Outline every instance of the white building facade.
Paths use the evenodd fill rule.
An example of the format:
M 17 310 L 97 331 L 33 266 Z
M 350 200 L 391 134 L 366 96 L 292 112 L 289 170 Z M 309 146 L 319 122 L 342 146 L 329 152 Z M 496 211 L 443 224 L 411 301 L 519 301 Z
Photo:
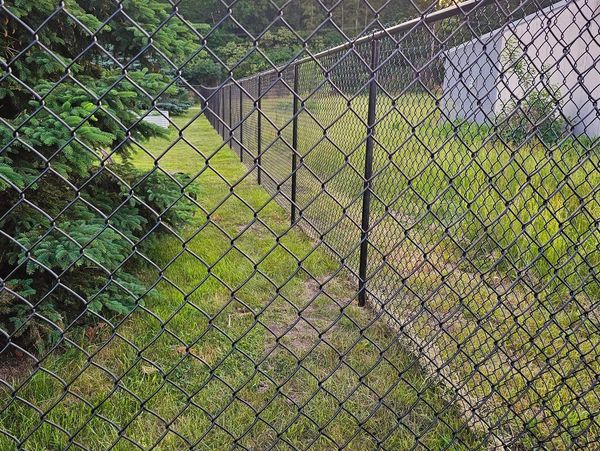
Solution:
M 510 42 L 517 43 L 531 72 L 536 73 L 534 88 L 545 86 L 557 87 L 560 98 L 560 110 L 575 134 L 596 137 L 600 136 L 600 0 L 569 0 L 562 1 L 480 37 L 457 46 L 446 52 L 444 65 L 445 75 L 443 86 L 442 110 L 448 120 L 465 120 L 481 124 L 492 123 L 508 104 L 524 97 L 521 80 L 508 68 L 504 68 L 503 54 Z

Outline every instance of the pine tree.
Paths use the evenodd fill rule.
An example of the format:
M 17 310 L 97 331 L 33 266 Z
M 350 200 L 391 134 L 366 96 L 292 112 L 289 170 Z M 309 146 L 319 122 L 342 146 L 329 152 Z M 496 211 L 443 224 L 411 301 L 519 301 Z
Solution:
M 143 173 L 133 168 L 130 162 L 132 150 L 139 143 L 164 131 L 139 119 L 156 104 L 178 94 L 174 64 L 180 64 L 194 50 L 193 37 L 187 25 L 175 15 L 172 5 L 158 0 L 125 0 L 121 2 L 86 0 L 6 0 L 0 9 L 0 64 L 5 74 L 0 79 L 0 278 L 0 327 L 5 345 L 36 346 L 41 350 L 50 343 L 57 344 L 66 329 L 91 318 L 127 313 L 142 300 L 148 289 L 134 274 L 145 244 L 158 232 L 157 222 L 168 225 L 184 219 L 192 206 L 181 199 L 181 188 L 177 178 L 159 171 Z

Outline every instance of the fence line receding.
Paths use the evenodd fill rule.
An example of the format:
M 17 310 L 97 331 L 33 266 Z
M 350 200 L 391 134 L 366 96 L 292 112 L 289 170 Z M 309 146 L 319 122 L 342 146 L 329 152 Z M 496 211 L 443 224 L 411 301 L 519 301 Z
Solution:
M 600 263 L 600 0 L 470 0 L 465 3 L 367 0 L 281 2 L 262 0 L 200 2 L 162 0 L 31 2 L 0 0 L 0 419 L 0 449 L 448 449 L 597 449 L 600 435 L 600 289 L 598 270 Z M 213 88 L 202 87 L 189 77 L 221 79 Z M 404 2 L 415 18 L 387 27 L 388 21 L 408 16 Z M 209 22 L 196 24 L 189 14 Z

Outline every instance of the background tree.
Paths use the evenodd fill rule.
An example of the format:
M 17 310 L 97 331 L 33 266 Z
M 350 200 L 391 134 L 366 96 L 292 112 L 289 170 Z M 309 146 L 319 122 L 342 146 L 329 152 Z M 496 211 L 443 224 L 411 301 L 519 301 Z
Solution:
M 271 63 L 278 65 L 286 63 L 302 50 L 304 39 L 308 39 L 308 47 L 312 53 L 344 42 L 347 38 L 365 34 L 382 25 L 394 24 L 411 17 L 415 17 L 431 6 L 432 0 L 409 1 L 370 0 L 369 5 L 363 0 L 342 0 L 333 8 L 331 19 L 327 20 L 328 12 L 322 3 L 313 0 L 289 2 L 282 8 L 282 19 L 279 18 L 279 10 L 271 0 L 241 0 L 232 5 L 231 15 L 221 0 L 182 0 L 179 9 L 181 16 L 193 23 L 199 34 L 207 39 L 207 45 L 211 51 L 197 55 L 184 71 L 185 78 L 194 84 L 213 85 L 226 76 L 231 68 L 241 59 L 246 58 L 233 72 L 238 78 L 271 68 Z M 258 38 L 259 47 L 266 57 L 253 50 L 253 38 Z M 380 11 L 378 19 L 373 11 Z

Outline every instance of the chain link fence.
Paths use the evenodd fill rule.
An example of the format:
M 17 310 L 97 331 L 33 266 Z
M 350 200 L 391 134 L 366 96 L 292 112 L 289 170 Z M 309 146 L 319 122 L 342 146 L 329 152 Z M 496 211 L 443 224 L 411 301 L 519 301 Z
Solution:
M 162 34 L 170 20 L 187 27 L 175 3 L 155 29 L 147 29 L 118 1 L 95 23 L 68 1 L 34 25 L 13 3 L 0 2 L 8 36 L 20 27 L 32 42 L 14 43 L 12 54 L 2 56 L 3 86 L 24 89 L 34 107 L 21 115 L 0 114 L 3 134 L 0 151 L 0 232 L 7 256 L 0 266 L 2 346 L 0 408 L 1 447 L 32 449 L 344 449 L 595 449 L 600 433 L 599 354 L 600 138 L 600 5 L 598 1 L 524 2 L 477 0 L 426 10 L 420 17 L 385 28 L 378 15 L 386 6 L 360 0 L 374 16 L 362 35 L 321 53 L 310 51 L 310 35 L 293 61 L 240 80 L 231 74 L 217 87 L 191 86 L 180 73 L 192 57 L 166 53 Z M 62 77 L 28 87 L 20 64 L 34 46 L 53 56 L 39 33 L 61 14 L 87 31 L 80 55 L 99 50 L 88 64 L 117 66 L 119 75 L 102 88 L 77 81 L 82 57 L 58 61 Z M 122 62 L 117 44 L 105 45 L 97 36 L 121 14 L 144 43 L 130 62 Z M 201 104 L 182 116 L 163 115 L 158 106 L 182 90 Z M 68 159 L 76 152 L 93 154 L 90 171 L 74 178 Z M 159 60 L 170 64 L 160 84 L 147 72 L 133 74 L 135 62 L 159 68 Z M 160 133 L 143 118 L 157 109 L 172 130 Z M 18 158 L 39 161 L 21 180 L 12 174 Z M 110 122 L 114 139 L 101 134 L 93 144 L 91 125 Z M 318 0 L 324 16 L 314 33 L 326 26 L 336 6 Z M 40 121 L 52 121 L 65 137 L 36 131 Z M 204 36 L 192 30 L 192 38 L 217 61 Z M 208 34 L 236 15 L 233 1 L 226 15 Z M 52 338 L 36 348 L 32 339 L 46 333 Z M 35 210 L 22 228 L 17 215 Z M 66 83 L 77 85 L 77 92 L 60 93 Z M 114 186 L 101 200 L 93 194 Z M 286 7 L 272 4 L 284 18 Z
M 474 413 L 474 423 L 505 444 L 534 434 L 537 445 L 570 446 L 573 435 L 597 436 L 597 426 L 598 254 L 598 194 L 597 108 L 590 114 L 566 115 L 567 103 L 595 104 L 593 92 L 598 92 L 597 45 L 586 32 L 598 29 L 597 8 L 585 2 L 564 2 L 544 8 L 507 11 L 494 2 L 474 2 L 440 13 L 434 13 L 277 69 L 226 85 L 255 99 L 240 121 L 223 121 L 225 131 L 242 126 L 249 141 L 240 144 L 247 169 L 262 173 L 263 186 L 291 213 L 291 220 L 345 263 L 358 282 L 359 298 L 378 311 L 431 371 L 450 387 L 465 411 Z M 584 66 L 564 62 L 565 50 L 578 48 L 590 58 Z M 261 122 L 243 120 L 250 111 L 266 118 Z M 574 102 L 572 92 L 581 89 L 587 93 Z M 575 130 L 582 122 L 588 124 L 584 134 Z M 579 74 L 575 86 L 566 81 Z

